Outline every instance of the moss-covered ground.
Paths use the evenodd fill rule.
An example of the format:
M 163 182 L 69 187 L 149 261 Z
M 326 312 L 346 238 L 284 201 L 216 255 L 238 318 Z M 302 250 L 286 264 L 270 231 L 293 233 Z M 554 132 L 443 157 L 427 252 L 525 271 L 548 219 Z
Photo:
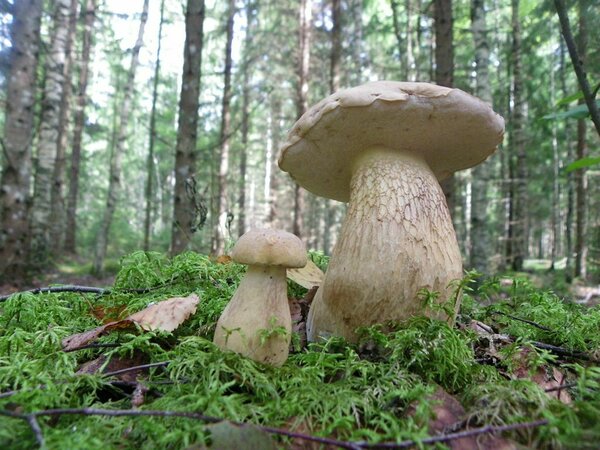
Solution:
M 339 339 L 296 349 L 282 368 L 265 367 L 232 353 L 224 353 L 211 344 L 215 323 L 239 283 L 245 267 L 234 264 L 219 264 L 200 254 L 188 253 L 170 259 L 159 254 L 138 252 L 124 258 L 110 295 L 73 293 L 16 294 L 0 304 L 0 449 L 28 449 L 38 447 L 41 434 L 48 449 L 175 449 L 212 444 L 211 426 L 190 418 L 69 414 L 38 417 L 38 437 L 32 424 L 13 416 L 57 408 L 92 408 L 118 410 L 150 410 L 195 412 L 219 418 L 293 430 L 348 442 L 369 443 L 419 440 L 430 435 L 436 404 L 431 395 L 441 388 L 464 406 L 464 416 L 456 418 L 455 430 L 467 427 L 496 426 L 546 419 L 547 424 L 504 433 L 505 438 L 529 448 L 597 448 L 600 435 L 600 307 L 585 308 L 549 292 L 532 287 L 526 280 L 480 280 L 476 293 L 469 290 L 469 275 L 461 284 L 462 307 L 455 326 L 420 316 L 408 322 L 364 329 L 360 343 L 352 346 Z M 110 333 L 97 342 L 104 345 L 67 353 L 60 348 L 62 338 L 102 325 L 101 316 L 123 316 L 140 310 L 155 301 L 196 293 L 202 298 L 195 314 L 172 333 L 122 331 Z M 80 366 L 101 356 L 131 364 L 169 362 L 142 373 L 138 379 L 148 390 L 140 401 L 132 383 L 99 374 L 75 374 Z M 274 446 L 299 448 L 300 441 L 274 435 Z M 289 297 L 302 298 L 307 291 L 290 281 Z M 545 382 L 560 373 L 564 389 Z M 312 254 L 315 263 L 324 267 L 327 259 Z M 482 334 L 474 324 L 492 327 Z

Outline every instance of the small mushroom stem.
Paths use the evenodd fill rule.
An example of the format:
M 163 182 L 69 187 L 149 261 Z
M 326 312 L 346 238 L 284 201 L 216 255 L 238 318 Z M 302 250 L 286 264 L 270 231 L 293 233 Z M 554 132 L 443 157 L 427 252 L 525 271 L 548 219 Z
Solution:
M 291 317 L 287 297 L 286 267 L 277 266 L 250 265 L 238 288 L 217 322 L 214 339 L 214 343 L 221 348 L 237 352 L 257 361 L 276 366 L 282 365 L 287 359 L 291 337 Z
M 393 320 L 400 320 L 424 313 L 424 305 L 418 300 L 418 292 L 423 288 L 439 292 L 439 302 L 446 301 L 451 296 L 450 281 L 462 277 L 462 262 L 459 248 L 443 192 L 436 178 L 424 160 L 410 154 L 374 147 L 354 163 L 349 207 L 322 286 L 318 291 L 312 304 L 307 323 L 308 340 L 314 340 L 331 335 L 342 336 L 351 341 L 356 341 L 355 328 Z

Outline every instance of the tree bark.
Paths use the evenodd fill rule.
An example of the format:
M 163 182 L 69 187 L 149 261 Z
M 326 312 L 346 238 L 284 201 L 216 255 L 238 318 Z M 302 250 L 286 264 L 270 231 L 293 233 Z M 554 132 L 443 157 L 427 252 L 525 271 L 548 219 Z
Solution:
M 46 60 L 46 76 L 41 109 L 41 115 L 37 157 L 34 182 L 34 195 L 31 213 L 31 267 L 37 270 L 47 267 L 50 262 L 51 240 L 50 226 L 51 212 L 54 206 L 52 203 L 53 179 L 55 164 L 57 158 L 61 131 L 61 110 L 63 106 L 64 92 L 67 82 L 64 71 L 67 59 L 67 49 L 69 37 L 69 26 L 70 0 L 56 0 L 53 15 L 53 26 L 50 41 L 50 48 Z
M 63 75 L 64 81 L 61 101 L 58 131 L 58 142 L 53 174 L 53 179 L 51 195 L 50 232 L 50 250 L 53 257 L 59 256 L 62 251 L 65 225 L 65 211 L 64 186 L 66 166 L 66 154 L 69 136 L 69 117 L 71 116 L 72 84 L 73 43 L 76 30 L 79 0 L 71 0 L 68 33 L 65 48 L 65 63 L 63 69 Z
M 310 67 L 310 56 L 312 17 L 312 0 L 301 0 L 299 11 L 299 47 L 297 71 L 298 76 L 296 97 L 296 114 L 298 119 L 308 108 L 308 89 L 309 91 L 308 79 Z M 298 184 L 294 185 L 293 229 L 293 233 L 301 238 L 303 231 L 303 225 L 304 193 Z
M 2 169 L 0 180 L 0 283 L 9 282 L 21 285 L 27 276 L 27 264 L 29 259 L 28 220 L 28 207 L 30 203 L 31 149 L 33 136 L 34 108 L 42 9 L 42 0 L 23 0 L 13 4 L 13 19 L 10 29 L 11 46 L 9 56 L 10 68 L 6 89 L 6 104 L 2 145 Z
M 472 196 L 470 224 L 471 228 L 471 234 L 470 263 L 471 267 L 482 273 L 487 274 L 489 270 L 490 249 L 493 249 L 488 221 L 487 207 L 489 203 L 488 194 L 488 184 L 492 174 L 492 166 L 487 162 L 475 167 L 472 172 Z M 483 100 L 491 105 L 493 103 L 491 85 L 489 75 L 489 46 L 488 42 L 484 0 L 471 0 L 471 26 L 475 50 L 476 80 L 476 95 Z
M 195 176 L 197 153 L 196 147 L 197 139 L 198 115 L 203 43 L 203 28 L 205 13 L 205 5 L 204 0 L 188 0 L 185 17 L 186 29 L 186 39 L 184 47 L 184 61 L 181 90 L 179 104 L 178 130 L 176 148 L 175 171 L 174 212 L 171 246 L 171 254 L 178 254 L 186 249 L 191 239 L 191 235 L 196 231 L 196 214 L 192 200 L 186 193 L 186 184 Z
M 246 6 L 246 26 L 244 44 L 244 56 L 242 80 L 243 87 L 242 98 L 242 118 L 241 133 L 242 147 L 240 151 L 240 159 L 239 164 L 240 180 L 238 186 L 238 237 L 241 237 L 246 231 L 246 183 L 247 161 L 248 143 L 250 128 L 250 75 L 251 63 L 253 59 L 252 54 L 252 40 L 254 32 L 254 19 L 255 9 L 252 3 L 248 2 Z
M 165 0 L 161 0 L 157 47 L 153 81 L 152 104 L 151 108 L 148 153 L 146 168 L 147 168 L 147 175 L 145 193 L 146 204 L 144 226 L 144 238 L 143 247 L 144 251 L 149 251 L 150 247 L 150 239 L 152 232 L 151 228 L 153 203 L 154 203 L 153 195 L 154 177 L 154 150 L 156 138 L 156 107 L 158 95 L 158 88 L 160 73 L 160 68 L 161 44 L 164 21 L 164 14 Z
M 82 140 L 85 121 L 85 107 L 87 100 L 87 89 L 88 83 L 90 58 L 92 46 L 92 37 L 96 15 L 96 4 L 97 0 L 87 0 L 84 14 L 84 27 L 82 39 L 82 47 L 79 65 L 79 76 L 75 106 L 71 157 L 70 180 L 67 202 L 65 235 L 64 246 L 65 251 L 72 254 L 76 254 L 76 233 L 77 225 L 76 216 L 79 186 L 79 176 L 82 147 Z
M 230 228 L 230 222 L 229 217 L 231 213 L 227 204 L 228 198 L 228 187 L 227 178 L 229 170 L 230 137 L 231 131 L 231 114 L 230 107 L 232 94 L 231 89 L 232 57 L 232 48 L 234 28 L 234 21 L 236 10 L 234 0 L 229 0 L 226 28 L 226 36 L 224 78 L 221 116 L 220 139 L 220 144 L 218 156 L 219 167 L 217 183 L 216 216 L 217 220 L 213 238 L 212 253 L 219 255 L 224 253 L 225 239 L 227 233 L 231 237 Z
M 434 0 L 435 41 L 435 79 L 437 84 L 442 86 L 453 87 L 453 72 L 454 64 L 453 41 L 453 25 L 452 0 Z M 453 216 L 454 208 L 454 176 L 452 175 L 441 182 L 441 184 L 448 206 L 449 211 Z
M 512 156 L 511 167 L 511 207 L 512 215 L 509 225 L 510 251 L 508 255 L 509 263 L 513 270 L 518 271 L 522 270 L 527 251 L 527 187 L 526 183 L 528 171 L 525 150 L 525 115 L 524 111 L 525 105 L 523 93 L 523 83 L 521 55 L 521 26 L 519 16 L 519 0 L 511 0 L 512 10 L 512 17 L 511 22 L 513 33 L 512 52 L 511 56 L 513 75 L 512 91 L 513 96 L 512 125 L 510 144 Z
M 94 274 L 101 274 L 106 253 L 108 244 L 108 238 L 113 216 L 118 202 L 121 178 L 121 161 L 125 148 L 126 142 L 128 135 L 128 125 L 130 116 L 136 72 L 139 62 L 139 53 L 142 46 L 146 22 L 147 22 L 149 0 L 144 0 L 143 8 L 141 16 L 137 39 L 132 50 L 131 62 L 124 88 L 124 92 L 116 135 L 116 142 L 111 156 L 109 182 L 106 205 L 103 217 L 97 237 L 96 248 L 93 267 Z
M 583 279 L 587 277 L 587 259 L 588 247 L 586 242 L 587 214 L 587 185 L 586 168 L 578 169 L 574 174 L 574 178 L 576 189 L 576 224 L 575 247 L 575 270 L 574 275 Z M 588 39 L 586 14 L 587 10 L 587 0 L 579 0 L 578 4 L 579 8 L 579 32 L 577 46 L 581 67 L 585 62 L 587 50 L 587 37 Z M 577 123 L 577 150 L 576 148 L 577 159 L 581 159 L 587 156 L 587 119 L 579 119 Z M 580 103 L 585 102 L 580 99 Z

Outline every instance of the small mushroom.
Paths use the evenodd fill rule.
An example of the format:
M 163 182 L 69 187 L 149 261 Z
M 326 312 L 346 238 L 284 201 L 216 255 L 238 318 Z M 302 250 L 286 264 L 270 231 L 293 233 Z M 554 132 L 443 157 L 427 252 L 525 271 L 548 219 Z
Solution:
M 504 121 L 484 102 L 460 90 L 423 83 L 380 81 L 340 91 L 326 98 L 311 108 L 296 122 L 280 152 L 279 166 L 299 184 L 316 195 L 350 203 L 323 283 L 312 303 L 307 322 L 308 340 L 337 335 L 355 342 L 357 327 L 393 320 L 401 320 L 425 312 L 417 293 L 423 288 L 439 292 L 439 303 L 448 300 L 451 294 L 450 281 L 462 277 L 461 256 L 445 198 L 438 181 L 457 171 L 477 165 L 493 153 L 503 137 Z
M 239 353 L 256 361 L 279 367 L 286 361 L 291 337 L 291 319 L 287 294 L 286 268 L 297 268 L 305 266 L 307 262 L 306 248 L 300 239 L 292 234 L 284 231 L 267 229 L 253 229 L 244 234 L 238 241 L 232 250 L 231 257 L 236 262 L 248 265 L 248 269 L 233 297 L 224 310 L 217 323 L 213 341 L 218 347 Z

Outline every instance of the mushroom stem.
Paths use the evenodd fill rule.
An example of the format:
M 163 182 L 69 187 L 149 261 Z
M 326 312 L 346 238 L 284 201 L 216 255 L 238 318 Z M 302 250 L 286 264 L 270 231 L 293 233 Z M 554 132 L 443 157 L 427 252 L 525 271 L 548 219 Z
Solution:
M 215 332 L 214 343 L 221 348 L 240 353 L 257 361 L 273 365 L 281 365 L 287 359 L 291 337 L 291 317 L 287 297 L 286 267 L 279 266 L 249 265 L 247 271 L 230 302 L 229 302 L 217 324 Z
M 331 335 L 343 336 L 350 341 L 356 341 L 355 328 L 391 320 L 401 320 L 424 312 L 424 307 L 418 299 L 418 292 L 423 288 L 439 292 L 439 302 L 446 301 L 451 293 L 449 282 L 462 276 L 462 261 L 454 229 L 442 190 L 435 176 L 424 160 L 407 152 L 392 151 L 382 147 L 373 147 L 354 162 L 349 207 L 322 286 L 318 291 L 312 304 L 307 323 L 308 340 L 313 340 Z

